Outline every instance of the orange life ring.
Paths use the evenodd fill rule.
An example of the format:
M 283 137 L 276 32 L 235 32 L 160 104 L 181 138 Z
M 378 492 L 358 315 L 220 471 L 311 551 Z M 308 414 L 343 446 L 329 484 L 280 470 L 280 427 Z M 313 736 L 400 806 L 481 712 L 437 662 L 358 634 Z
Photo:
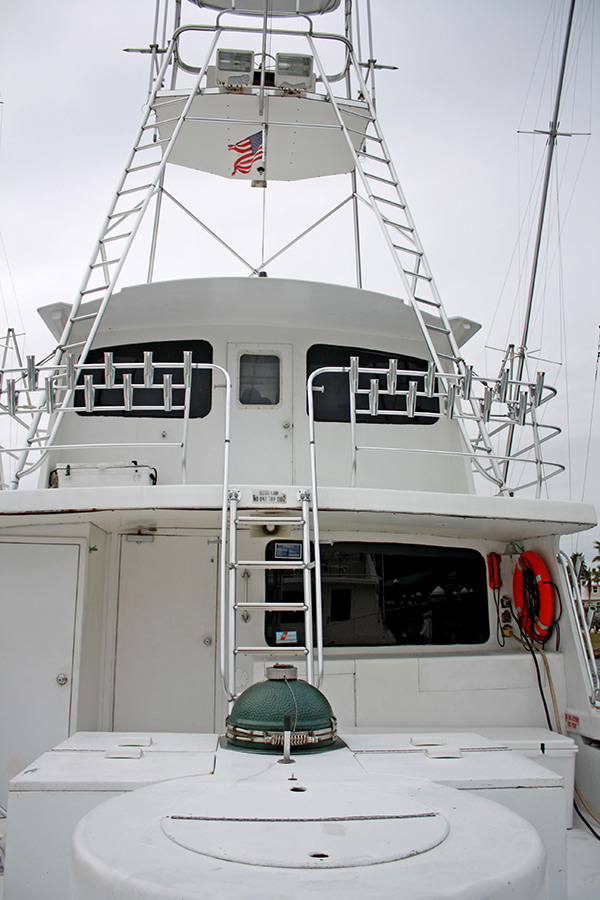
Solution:
M 514 572 L 513 585 L 513 598 L 516 614 L 523 632 L 530 637 L 542 643 L 547 639 L 554 620 L 554 590 L 547 567 L 539 555 L 531 551 L 525 551 L 519 558 Z

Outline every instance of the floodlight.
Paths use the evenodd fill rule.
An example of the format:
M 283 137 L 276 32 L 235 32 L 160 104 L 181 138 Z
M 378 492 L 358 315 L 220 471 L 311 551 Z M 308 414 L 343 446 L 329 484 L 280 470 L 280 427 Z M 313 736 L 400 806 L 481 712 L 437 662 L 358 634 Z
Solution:
M 216 83 L 221 84 L 239 86 L 252 84 L 254 73 L 254 52 L 245 50 L 218 49 L 217 54 L 216 77 Z
M 281 88 L 288 88 L 296 90 L 311 90 L 314 84 L 313 69 L 313 57 L 308 55 L 289 53 L 278 53 L 276 57 L 275 78 L 275 86 Z

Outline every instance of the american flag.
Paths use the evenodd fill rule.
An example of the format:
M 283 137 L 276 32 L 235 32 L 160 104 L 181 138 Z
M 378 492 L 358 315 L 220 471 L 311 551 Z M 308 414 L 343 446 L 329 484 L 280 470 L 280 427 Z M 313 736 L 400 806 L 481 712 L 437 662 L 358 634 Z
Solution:
M 254 163 L 262 159 L 262 130 L 242 140 L 235 144 L 228 144 L 228 150 L 233 150 L 241 155 L 235 160 L 232 175 L 233 176 L 238 172 L 245 173 L 249 173 Z

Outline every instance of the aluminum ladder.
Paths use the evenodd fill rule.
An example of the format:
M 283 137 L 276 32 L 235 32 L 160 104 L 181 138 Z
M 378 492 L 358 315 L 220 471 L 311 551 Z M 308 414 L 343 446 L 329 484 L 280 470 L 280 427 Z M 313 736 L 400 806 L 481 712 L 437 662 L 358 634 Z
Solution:
M 382 131 L 379 125 L 372 95 L 363 77 L 360 64 L 350 46 L 347 51 L 358 83 L 360 94 L 367 107 L 364 117 L 367 121 L 365 133 L 347 127 L 311 34 L 305 36 L 317 65 L 322 82 L 353 160 L 355 169 L 367 197 L 355 194 L 356 198 L 366 204 L 374 214 L 394 262 L 435 366 L 437 377 L 444 389 L 449 408 L 461 397 L 471 406 L 470 418 L 476 425 L 477 433 L 474 439 L 468 433 L 464 413 L 459 425 L 473 464 L 481 474 L 496 484 L 501 494 L 507 490 L 506 483 L 497 460 L 493 458 L 494 450 L 481 404 L 469 396 L 472 372 L 463 360 L 403 192 Z M 482 448 L 490 455 L 488 465 L 482 465 L 475 453 Z M 355 150 L 351 135 L 362 137 L 361 149 Z M 456 377 L 449 379 L 444 378 L 445 373 L 460 377 L 458 390 Z
M 320 570 L 318 549 L 311 553 L 311 522 L 317 544 L 318 526 L 315 530 L 317 511 L 311 500 L 311 490 L 305 489 L 298 491 L 299 513 L 262 515 L 241 514 L 238 509 L 243 496 L 239 490 L 233 489 L 228 492 L 227 560 L 227 583 L 226 596 L 222 598 L 221 643 L 221 676 L 226 695 L 230 701 L 236 700 L 236 664 L 239 653 L 273 656 L 304 654 L 306 661 L 306 681 L 317 686 L 321 685 L 323 673 L 323 655 Z M 252 646 L 238 644 L 237 612 L 251 610 L 263 612 L 302 612 L 304 620 L 304 645 Z M 238 530 L 253 525 L 299 526 L 302 530 L 302 558 L 297 560 L 240 559 L 238 555 Z M 272 570 L 301 571 L 303 578 L 303 601 L 294 603 L 253 601 L 238 596 L 238 574 L 251 570 L 263 571 Z M 316 648 L 313 643 L 313 596 L 315 612 Z M 314 594 L 312 582 L 313 572 L 315 580 Z
M 77 357 L 74 375 L 75 382 L 83 367 L 140 226 L 153 199 L 160 201 L 165 170 L 173 147 L 189 113 L 193 101 L 206 74 L 208 63 L 222 31 L 216 29 L 206 59 L 193 84 L 186 92 L 183 109 L 171 118 L 163 121 L 162 125 L 174 124 L 171 138 L 159 140 L 157 124 L 153 120 L 157 98 L 164 84 L 169 66 L 173 61 L 176 44 L 172 39 L 166 49 L 125 167 L 109 209 L 77 295 L 62 332 L 53 360 L 58 365 L 65 356 L 73 355 Z M 73 389 L 64 383 L 64 394 L 50 433 L 42 439 L 46 447 L 54 442 L 66 408 L 72 401 Z M 41 440 L 37 436 L 44 409 L 34 415 L 25 440 L 25 445 Z M 12 487 L 16 488 L 24 472 L 30 450 L 25 450 L 19 459 Z M 86 302 L 92 302 L 95 308 L 91 312 L 82 311 L 81 306 Z M 179 98 L 162 104 L 181 102 Z

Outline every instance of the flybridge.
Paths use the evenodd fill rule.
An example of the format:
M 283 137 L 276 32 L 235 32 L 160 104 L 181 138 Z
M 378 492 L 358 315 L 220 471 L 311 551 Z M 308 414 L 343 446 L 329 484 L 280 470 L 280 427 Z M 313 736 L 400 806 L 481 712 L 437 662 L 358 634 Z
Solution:
M 507 483 L 508 455 L 528 460 L 536 475 L 524 481 L 541 492 L 542 482 L 561 468 L 544 463 L 540 447 L 557 429 L 540 430 L 536 409 L 553 394 L 540 379 L 531 385 L 514 368 L 514 350 L 508 351 L 497 379 L 478 378 L 464 360 L 404 196 L 376 112 L 374 98 L 374 58 L 363 64 L 352 42 L 354 13 L 346 10 L 343 35 L 319 32 L 308 15 L 334 11 L 339 3 L 281 2 L 232 2 L 195 4 L 218 12 L 211 24 L 182 24 L 179 3 L 172 37 L 164 47 L 152 43 L 152 88 L 138 132 L 74 304 L 68 314 L 54 354 L 41 366 L 31 356 L 25 364 L 6 371 L 2 402 L 8 414 L 24 428 L 11 483 L 17 486 L 23 474 L 37 467 L 51 445 L 59 446 L 63 416 L 76 408 L 94 411 L 97 390 L 113 391 L 113 363 L 109 357 L 89 365 L 89 354 L 101 348 L 102 324 L 135 240 L 149 231 L 148 282 L 153 280 L 163 208 L 170 202 L 230 252 L 253 275 L 265 274 L 267 266 L 340 210 L 352 211 L 356 286 L 363 289 L 361 223 L 365 214 L 380 236 L 398 275 L 400 297 L 412 310 L 426 355 L 427 380 L 411 378 L 401 390 L 404 412 L 414 413 L 421 399 L 435 398 L 443 415 L 453 420 L 461 438 L 455 452 L 468 457 L 473 468 L 506 494 L 515 488 Z M 265 188 L 269 183 L 348 174 L 350 191 L 342 200 L 267 259 L 264 238 L 259 260 L 250 261 L 246 247 L 237 248 L 188 207 L 189 196 L 178 197 L 165 183 L 167 167 L 173 164 Z M 374 376 L 368 390 L 368 408 L 378 415 L 380 396 L 398 396 L 393 363 Z M 134 406 L 132 373 L 116 371 L 124 380 L 117 406 L 128 414 Z M 174 401 L 167 371 L 162 393 L 166 412 L 188 403 Z M 144 380 L 154 389 L 162 374 L 146 356 Z M 365 364 L 360 388 L 352 375 L 349 391 L 363 390 Z M 531 436 L 519 441 L 524 426 L 531 426 Z M 255 229 L 264 233 L 265 212 Z

